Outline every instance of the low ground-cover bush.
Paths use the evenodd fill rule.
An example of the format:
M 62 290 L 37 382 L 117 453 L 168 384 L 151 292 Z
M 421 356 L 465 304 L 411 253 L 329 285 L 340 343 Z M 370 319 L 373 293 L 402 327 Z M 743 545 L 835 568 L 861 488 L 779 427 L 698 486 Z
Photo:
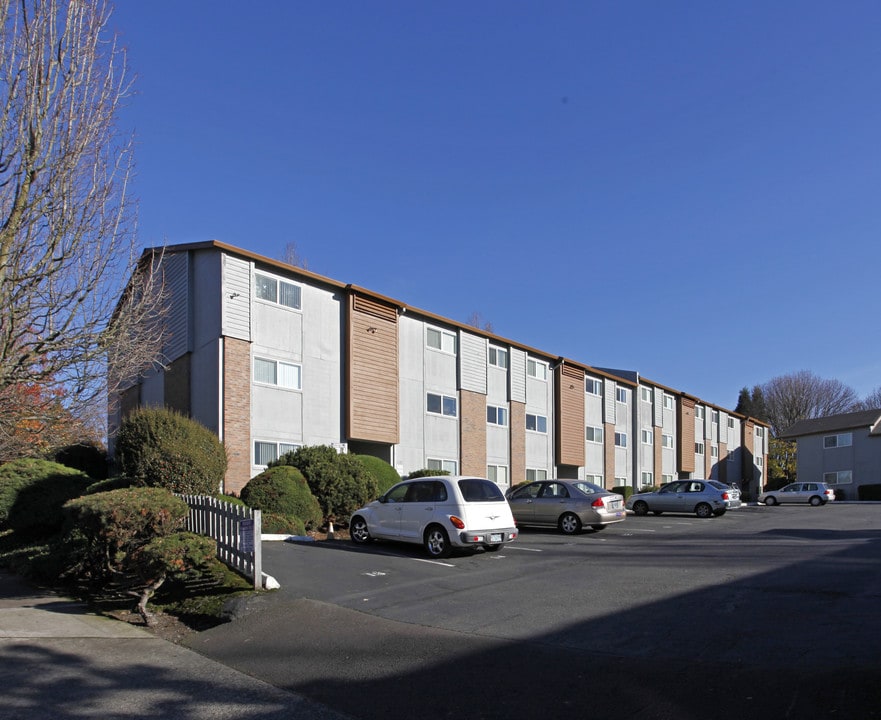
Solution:
M 224 448 L 215 434 L 197 422 L 180 414 L 164 408 L 139 408 L 124 419 L 117 433 L 115 451 L 120 474 L 130 478 L 139 486 L 166 488 L 175 493 L 213 495 L 219 492 L 227 467 L 227 459 Z

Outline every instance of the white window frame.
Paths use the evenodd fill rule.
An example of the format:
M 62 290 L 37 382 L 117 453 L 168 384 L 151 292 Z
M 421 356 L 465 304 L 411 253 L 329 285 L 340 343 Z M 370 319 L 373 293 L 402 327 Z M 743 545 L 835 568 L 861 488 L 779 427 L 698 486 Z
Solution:
M 653 401 L 653 393 L 651 388 L 645 387 L 640 387 L 640 396 L 642 401 L 650 403 Z
M 531 468 L 526 468 L 526 482 L 532 482 L 543 481 L 547 480 L 548 474 L 547 469 Z
M 262 272 L 255 271 L 254 275 L 255 295 L 256 299 L 276 306 L 294 310 L 302 310 L 302 286 L 277 276 Z M 296 291 L 296 303 L 286 302 L 282 302 L 282 296 L 289 294 L 284 292 L 284 285 Z M 263 284 L 263 280 L 273 284 L 274 290 L 271 297 L 266 297 L 260 293 L 268 286 Z
M 490 345 L 488 348 L 488 363 L 492 366 L 507 370 L 509 365 L 508 350 L 498 346 Z
M 823 437 L 823 449 L 833 449 L 843 447 L 848 447 L 852 446 L 852 433 L 848 432 L 846 433 L 842 433 L 831 435 L 827 435 Z
M 509 485 L 508 476 L 508 470 L 507 466 L 501 465 L 487 465 L 487 478 L 498 485 L 507 486 Z
M 440 393 L 427 392 L 426 395 L 426 413 L 437 416 L 457 418 L 458 416 L 458 398 Z M 429 409 L 429 398 L 436 397 L 440 399 L 440 405 L 441 409 L 439 412 Z M 454 413 L 447 412 L 447 401 L 452 401 L 454 408 Z
M 643 429 L 641 431 L 641 438 L 642 444 L 647 445 L 653 445 L 653 433 L 651 430 Z
M 296 450 L 303 446 L 301 444 L 280 442 L 269 440 L 258 440 L 254 440 L 253 451 L 253 465 L 257 467 L 268 467 L 268 462 L 276 460 L 283 455 Z M 270 458 L 265 457 L 260 459 L 268 459 L 267 463 L 260 463 L 258 457 L 258 446 L 263 446 L 265 450 L 270 446 L 274 447 L 274 457 Z
M 627 388 L 622 387 L 618 386 L 620 387 L 616 387 L 616 402 L 623 404 L 628 404 L 629 398 L 629 392 Z
M 734 429 L 735 427 L 735 422 L 734 418 L 730 417 L 728 419 L 728 428 L 730 429 Z
M 654 476 L 653 472 L 643 471 L 641 474 L 641 487 L 650 487 L 654 485 Z
M 673 449 L 675 448 L 675 440 L 673 434 L 662 434 L 662 448 Z
M 487 423 L 490 424 L 504 427 L 508 427 L 508 409 L 504 407 L 499 406 L 487 405 Z
M 705 446 L 703 442 L 695 442 L 695 454 L 698 455 L 704 455 L 705 453 Z
M 705 407 L 701 405 L 695 405 L 695 417 L 702 420 L 705 419 Z
M 260 356 L 255 356 L 253 364 L 253 380 L 256 384 L 288 390 L 301 391 L 303 382 L 302 373 L 302 366 L 295 363 L 290 363 Z M 271 382 L 266 380 L 258 379 L 258 372 L 257 370 L 258 362 L 273 366 L 273 379 Z M 291 373 L 295 374 L 295 379 L 290 383 L 284 382 L 285 378 L 290 378 Z
M 720 414 L 718 410 L 713 409 L 712 411 L 711 409 L 711 423 L 718 424 L 720 420 Z
M 426 326 L 426 330 L 425 343 L 427 348 L 451 355 L 456 355 L 457 351 L 457 337 L 455 333 L 436 327 L 430 326 Z M 434 344 L 433 339 L 437 337 L 437 344 Z
M 541 380 L 546 382 L 548 377 L 548 365 L 547 363 L 529 358 L 527 358 L 527 375 L 536 379 Z
M 661 478 L 662 484 L 666 484 L 670 482 L 673 482 L 674 478 L 675 477 L 671 474 L 662 474 Z
M 534 432 L 542 434 L 547 434 L 547 417 L 540 415 L 531 413 L 527 413 L 525 418 L 526 424 L 526 432 Z M 530 427 L 530 417 L 533 421 L 533 427 Z
M 447 471 L 450 475 L 454 475 L 458 474 L 458 462 L 454 460 L 443 459 L 439 458 L 426 458 L 426 469 L 441 471 Z
M 673 396 L 665 393 L 664 396 L 663 403 L 664 409 L 671 410 L 675 410 L 675 404 Z
M 595 378 L 587 377 L 585 381 L 585 392 L 592 395 L 601 396 L 603 389 L 603 381 Z
M 603 476 L 598 474 L 585 474 L 584 481 L 590 482 L 597 485 L 601 487 L 605 487 L 604 485 Z
M 827 472 L 823 474 L 823 482 L 829 485 L 838 485 L 853 484 L 853 470 L 842 470 L 844 471 Z
M 586 434 L 585 432 L 586 441 L 599 444 L 603 444 L 604 432 L 604 428 L 597 426 L 586 426 Z
M 615 431 L 615 447 L 627 448 L 627 433 L 623 432 L 619 432 Z
M 711 445 L 711 458 L 718 458 L 719 454 L 719 450 L 718 446 L 714 445 Z

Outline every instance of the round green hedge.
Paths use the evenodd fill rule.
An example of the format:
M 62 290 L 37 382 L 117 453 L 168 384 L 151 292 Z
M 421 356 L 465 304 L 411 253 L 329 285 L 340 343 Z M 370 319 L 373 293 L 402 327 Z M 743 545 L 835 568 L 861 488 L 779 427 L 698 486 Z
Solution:
M 17 459 L 0 466 L 0 527 L 8 527 L 15 530 L 52 533 L 60 528 L 64 518 L 62 507 L 69 500 L 79 497 L 94 480 L 85 473 L 52 461 L 37 459 Z
M 321 508 L 317 500 L 313 495 L 303 475 L 297 468 L 290 466 L 277 466 L 268 469 L 251 479 L 241 491 L 241 500 L 250 507 L 263 511 L 263 528 L 265 532 L 274 532 L 266 529 L 270 522 L 268 515 L 297 518 L 307 527 L 318 527 L 323 519 Z
M 149 487 L 161 487 L 176 493 L 214 495 L 219 492 L 227 469 L 227 457 L 223 446 L 215 434 L 197 422 L 178 413 L 164 408 L 139 408 L 126 417 L 117 432 L 115 450 L 117 462 L 122 475 L 132 478 L 137 485 Z
M 367 455 L 355 455 L 364 465 L 377 481 L 377 496 L 381 495 L 394 485 L 402 480 L 397 472 L 390 464 L 378 457 Z

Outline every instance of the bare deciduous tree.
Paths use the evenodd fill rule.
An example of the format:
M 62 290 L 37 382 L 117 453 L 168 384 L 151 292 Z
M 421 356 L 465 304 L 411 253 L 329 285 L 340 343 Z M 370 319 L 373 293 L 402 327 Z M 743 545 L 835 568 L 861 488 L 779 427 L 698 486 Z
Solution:
M 806 370 L 776 377 L 766 383 L 762 387 L 766 407 L 773 434 L 777 436 L 798 421 L 849 412 L 859 408 L 860 400 L 853 389 L 837 380 L 823 379 Z
M 494 333 L 493 322 L 484 320 L 482 316 L 478 311 L 474 311 L 467 320 L 467 324 L 476 328 L 481 329 L 489 333 Z
M 881 409 L 881 385 L 872 391 L 863 401 L 864 408 L 868 410 Z
M 286 244 L 282 258 L 283 261 L 290 265 L 301 268 L 305 270 L 309 270 L 307 260 L 299 252 L 298 247 L 296 242 L 290 242 Z
M 107 390 L 107 351 L 124 362 L 115 377 L 129 376 L 155 361 L 163 295 L 152 263 L 137 265 L 133 208 L 127 193 L 132 170 L 132 140 L 120 137 L 116 125 L 117 112 L 130 87 L 124 53 L 107 33 L 110 6 L 100 0 L 0 0 L 0 406 L 0 440 L 14 438 L 22 423 L 37 432 L 91 404 Z M 24 391 L 33 401 L 23 408 L 15 403 Z M 124 282 L 132 276 L 128 292 L 119 300 Z

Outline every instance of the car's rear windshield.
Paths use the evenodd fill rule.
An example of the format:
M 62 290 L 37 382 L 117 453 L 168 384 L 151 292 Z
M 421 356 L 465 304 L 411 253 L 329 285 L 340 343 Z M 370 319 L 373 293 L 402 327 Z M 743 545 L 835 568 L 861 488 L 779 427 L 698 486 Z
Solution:
M 598 486 L 592 483 L 584 481 L 577 482 L 572 483 L 578 490 L 586 495 L 590 495 L 598 493 L 605 492 L 605 489 Z
M 457 482 L 463 497 L 466 502 L 489 502 L 504 501 L 504 497 L 498 485 L 488 480 L 475 478 L 462 479 Z

